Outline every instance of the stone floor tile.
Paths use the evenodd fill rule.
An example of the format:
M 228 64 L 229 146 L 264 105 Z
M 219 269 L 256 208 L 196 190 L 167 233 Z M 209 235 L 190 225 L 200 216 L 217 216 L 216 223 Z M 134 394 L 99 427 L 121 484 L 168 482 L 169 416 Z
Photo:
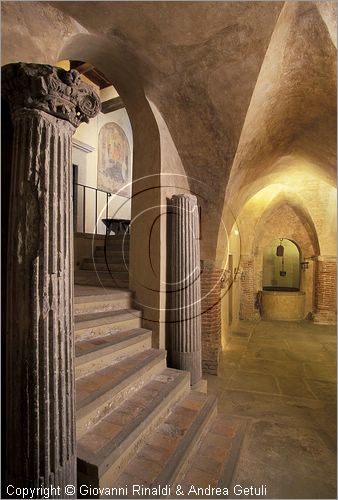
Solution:
M 322 380 L 330 382 L 334 382 L 336 379 L 336 363 L 326 363 L 324 364 L 320 362 L 318 363 L 313 362 L 309 362 L 304 364 L 304 373 L 306 378 L 318 380 Z
M 274 394 L 279 394 L 279 390 L 274 377 L 268 374 L 257 373 L 253 372 L 249 372 L 242 370 L 236 370 L 233 375 L 229 380 L 227 384 L 227 388 L 230 389 L 250 391 L 264 392 Z
M 336 345 L 335 327 L 320 326 L 307 322 L 273 322 L 261 321 L 255 325 L 248 343 L 243 350 L 237 349 L 234 356 L 226 353 L 222 354 L 220 364 L 220 376 L 216 379 L 208 377 L 208 389 L 218 394 L 218 407 L 219 417 L 241 419 L 247 423 L 236 469 L 230 488 L 238 482 L 244 486 L 267 484 L 267 498 L 336 498 L 336 369 L 335 365 Z M 278 383 L 281 393 L 277 391 L 269 376 Z M 234 498 L 248 498 L 244 494 Z
M 298 377 L 286 377 L 278 376 L 277 381 L 282 394 L 292 396 L 303 398 L 316 399 L 315 395 L 309 389 L 305 381 Z
M 287 350 L 276 347 L 271 347 L 257 346 L 254 342 L 251 344 L 249 344 L 248 350 L 244 353 L 247 358 L 263 359 L 275 361 L 287 361 L 290 359 L 289 354 Z
M 315 395 L 318 399 L 335 403 L 337 395 L 337 385 L 335 382 L 331 382 L 323 380 L 319 380 L 305 379 L 306 382 L 309 386 L 311 390 Z

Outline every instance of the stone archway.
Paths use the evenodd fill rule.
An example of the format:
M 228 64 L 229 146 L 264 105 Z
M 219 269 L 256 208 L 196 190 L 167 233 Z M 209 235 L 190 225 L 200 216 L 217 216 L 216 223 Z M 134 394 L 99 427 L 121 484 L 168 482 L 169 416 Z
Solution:
M 160 139 L 158 127 L 149 103 L 146 98 L 141 84 L 131 68 L 108 40 L 95 35 L 76 35 L 66 43 L 59 53 L 59 59 L 82 60 L 91 63 L 110 79 L 113 83 L 124 103 L 131 123 L 133 135 L 133 177 L 131 210 L 132 228 L 130 242 L 129 286 L 135 294 L 135 301 L 143 310 L 144 326 L 152 329 L 157 339 L 155 343 L 160 344 L 159 312 L 160 308 L 159 292 L 161 279 L 160 258 L 160 229 L 156 225 L 156 231 L 152 230 L 154 222 L 160 217 L 160 186 L 161 160 Z M 152 239 L 151 251 L 149 256 L 149 243 Z

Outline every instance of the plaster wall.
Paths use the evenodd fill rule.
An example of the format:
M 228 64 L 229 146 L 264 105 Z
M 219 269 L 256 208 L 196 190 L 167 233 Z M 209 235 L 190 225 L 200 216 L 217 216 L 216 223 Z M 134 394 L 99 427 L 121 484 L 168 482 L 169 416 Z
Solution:
M 240 300 L 240 290 L 241 276 L 240 272 L 241 256 L 241 237 L 236 224 L 234 226 L 228 238 L 227 249 L 224 253 L 223 263 L 222 268 L 226 270 L 224 282 L 221 291 L 221 329 L 222 349 L 225 348 L 228 338 L 231 329 L 235 329 L 239 322 Z M 232 259 L 232 267 L 230 264 Z M 231 256 L 231 261 L 228 257 Z
M 78 184 L 94 188 L 97 188 L 99 135 L 101 128 L 107 123 L 113 122 L 120 126 L 123 131 L 126 135 L 132 153 L 133 149 L 133 138 L 131 124 L 126 109 L 122 108 L 113 112 L 105 114 L 101 112 L 94 118 L 87 123 L 83 123 L 77 128 L 73 137 L 85 145 L 89 146 L 92 151 L 88 152 L 81 149 L 73 144 L 72 153 L 72 160 L 73 164 L 77 165 Z M 85 226 L 83 219 L 83 204 L 84 188 L 79 186 L 76 193 L 77 201 L 76 214 L 77 212 L 75 232 L 95 233 L 95 206 L 96 202 L 94 190 L 87 189 L 85 196 Z M 108 217 L 130 219 L 131 217 L 131 198 L 127 198 L 114 193 L 109 198 L 108 213 Z M 81 75 L 81 79 L 93 88 L 103 102 L 119 96 L 114 86 L 107 87 L 102 90 L 84 75 Z M 97 234 L 105 234 L 105 227 L 101 220 L 107 216 L 105 207 L 106 207 L 107 198 L 104 193 L 98 192 L 98 211 Z M 68 60 L 61 60 L 56 65 L 67 70 L 71 68 Z M 131 170 L 132 168 L 132 154 L 131 155 Z
M 263 255 L 263 266 L 262 287 L 278 287 L 299 288 L 300 280 L 300 254 L 295 244 L 288 240 L 283 239 L 283 241 L 273 240 L 264 248 Z M 284 253 L 283 257 L 276 256 L 276 249 L 278 245 L 282 245 L 284 249 Z M 287 274 L 281 277 L 280 272 L 282 269 L 282 259 L 284 259 L 284 270 Z
M 87 153 L 80 150 L 73 146 L 73 163 L 78 165 L 78 183 L 95 188 L 97 188 L 98 160 L 98 143 L 99 133 L 102 127 L 107 123 L 113 122 L 120 126 L 126 135 L 131 149 L 133 148 L 133 140 L 131 127 L 128 115 L 125 108 L 106 114 L 101 113 L 87 124 L 83 124 L 79 127 L 73 137 L 94 148 L 92 152 Z M 109 199 L 109 217 L 131 219 L 131 198 L 127 198 L 114 193 Z M 95 232 L 95 202 L 94 191 L 87 190 L 86 204 L 88 205 L 87 214 L 86 232 Z M 104 209 L 106 198 L 103 194 L 99 195 L 101 199 L 101 204 L 99 201 L 99 212 Z M 81 214 L 81 196 L 83 192 L 83 188 L 79 188 L 78 191 L 80 205 L 79 208 L 79 214 Z M 98 226 L 98 232 L 103 235 L 106 229 L 101 222 Z M 100 218 L 106 217 L 104 210 Z

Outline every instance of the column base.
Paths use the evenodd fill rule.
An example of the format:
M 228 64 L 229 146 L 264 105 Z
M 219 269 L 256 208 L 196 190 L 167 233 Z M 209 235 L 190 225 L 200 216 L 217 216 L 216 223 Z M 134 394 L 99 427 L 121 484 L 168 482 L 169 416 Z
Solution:
M 333 325 L 337 324 L 337 317 L 336 312 L 328 311 L 321 311 L 313 314 L 313 322 L 317 324 L 328 325 Z
M 195 384 L 191 386 L 191 389 L 194 391 L 200 392 L 206 394 L 207 394 L 207 380 L 203 379 L 202 379 Z
M 202 372 L 201 351 L 187 352 L 182 352 L 172 351 L 172 362 L 171 366 L 174 368 L 190 372 L 191 378 L 191 387 L 199 383 L 202 377 Z

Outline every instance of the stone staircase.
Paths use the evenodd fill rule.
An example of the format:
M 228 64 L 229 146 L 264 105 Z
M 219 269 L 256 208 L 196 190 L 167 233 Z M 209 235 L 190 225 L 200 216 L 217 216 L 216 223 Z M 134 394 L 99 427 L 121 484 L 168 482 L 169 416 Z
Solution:
M 128 289 L 129 281 L 128 265 L 129 263 L 129 235 L 124 236 L 108 237 L 106 248 L 103 246 L 96 246 L 93 256 L 83 260 L 81 264 L 80 269 L 75 271 L 75 283 L 79 285 L 88 285 L 114 287 L 120 289 Z
M 107 272 L 112 286 L 112 277 L 106 269 L 103 248 L 96 248 L 93 261 L 86 259 L 75 279 L 76 403 L 76 416 L 78 463 L 78 485 L 103 488 L 126 487 L 125 494 L 106 495 L 102 492 L 99 497 L 133 497 L 132 485 L 173 485 L 184 478 L 189 471 L 189 465 L 203 439 L 207 439 L 210 426 L 215 425 L 216 399 L 201 392 L 190 390 L 190 373 L 166 367 L 166 351 L 152 348 L 152 331 L 142 328 L 141 312 L 132 308 L 132 295 L 130 291 L 106 286 L 97 286 L 98 282 L 108 281 Z M 118 245 L 122 243 L 116 237 L 107 253 L 109 265 L 114 267 L 119 274 L 123 263 Z M 89 499 L 98 495 L 88 490 Z

